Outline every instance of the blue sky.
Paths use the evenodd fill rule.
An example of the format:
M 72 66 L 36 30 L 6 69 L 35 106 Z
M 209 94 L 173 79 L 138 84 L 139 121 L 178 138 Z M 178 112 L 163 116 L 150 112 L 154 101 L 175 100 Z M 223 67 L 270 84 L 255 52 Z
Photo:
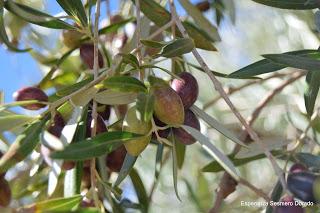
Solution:
M 27 53 L 18 53 L 7 51 L 3 44 L 0 48 L 0 58 L 1 66 L 0 71 L 1 75 L 0 82 L 0 90 L 5 92 L 5 102 L 13 102 L 12 94 L 17 90 L 24 86 L 28 86 L 33 85 L 37 83 L 41 80 L 42 74 L 36 61 Z M 56 1 L 50 0 L 46 0 L 45 3 L 47 12 L 53 15 L 61 12 L 62 10 Z M 111 0 L 111 10 L 114 11 L 118 9 L 117 1 Z M 101 13 L 105 15 L 105 7 L 102 7 Z M 178 9 L 181 13 L 181 8 L 179 4 Z

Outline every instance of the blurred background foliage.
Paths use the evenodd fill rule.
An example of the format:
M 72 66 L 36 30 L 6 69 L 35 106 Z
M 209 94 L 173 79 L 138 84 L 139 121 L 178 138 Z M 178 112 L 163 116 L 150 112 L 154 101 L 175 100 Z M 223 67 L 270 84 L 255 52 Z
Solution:
M 249 0 L 219 0 L 223 3 L 224 8 L 218 6 L 218 14 L 222 15 L 219 25 L 219 31 L 221 38 L 221 42 L 214 43 L 219 52 L 201 52 L 209 66 L 216 71 L 228 74 L 260 59 L 260 55 L 270 53 L 280 53 L 302 49 L 317 49 L 319 45 L 319 35 L 316 31 L 313 10 L 299 11 L 278 9 L 258 4 Z M 9 13 L 5 13 L 5 22 L 9 36 L 16 44 L 21 43 L 33 48 L 32 57 L 25 56 L 29 53 L 18 54 L 6 52 L 4 46 L 0 49 L 1 67 L 0 89 L 5 92 L 5 102 L 12 102 L 11 93 L 22 86 L 35 84 L 51 68 L 48 59 L 61 57 L 61 53 L 67 50 L 60 41 L 61 31 L 27 24 Z M 212 207 L 215 197 L 215 190 L 223 173 L 202 173 L 201 169 L 212 160 L 197 144 L 187 148 L 184 166 L 180 172 L 178 185 L 181 202 L 177 199 L 173 187 L 171 155 L 161 171 L 159 182 L 154 192 L 150 206 L 150 212 L 206 212 Z M 305 83 L 303 78 L 288 86 L 269 103 L 253 126 L 264 141 L 282 141 L 289 140 L 294 141 L 299 133 L 305 129 L 308 124 L 305 114 L 303 95 L 305 88 Z M 14 205 L 19 206 L 31 203 L 35 197 L 39 196 L 39 200 L 45 200 L 47 195 L 39 193 L 46 183 L 46 172 L 38 173 L 30 180 L 29 175 L 33 172 L 28 165 L 40 160 L 36 151 L 28 161 L 20 162 L 15 170 L 8 173 L 6 177 L 10 182 L 15 200 Z M 256 106 L 270 91 L 290 76 L 291 70 L 285 69 L 279 72 L 287 75 L 255 84 L 236 92 L 230 96 L 231 100 L 245 117 L 249 117 Z M 277 180 L 269 162 L 265 159 L 252 162 L 240 167 L 241 175 L 256 186 L 270 193 Z M 256 201 L 262 200 L 242 185 L 238 185 L 237 191 L 228 197 L 221 208 L 221 212 L 259 212 L 258 208 L 245 208 L 240 206 L 240 200 Z M 139 157 L 136 166 L 148 193 L 154 184 L 155 146 L 151 146 Z M 208 113 L 224 124 L 238 136 L 241 131 L 241 127 L 222 99 L 205 109 Z M 75 51 L 60 67 L 60 71 L 64 77 L 56 80 L 63 86 L 75 82 L 83 68 L 79 58 L 79 52 Z M 218 95 L 207 76 L 203 73 L 191 68 L 191 72 L 195 75 L 198 80 L 200 88 L 200 94 L 197 105 L 203 106 Z M 234 145 L 219 133 L 201 124 L 202 132 L 206 132 L 216 146 L 220 148 L 225 153 L 229 153 Z M 19 0 L 18 2 L 55 14 L 60 10 L 54 1 L 44 0 Z M 221 79 L 226 90 L 239 87 L 249 80 Z M 128 179 L 123 186 L 125 196 L 133 202 L 137 202 L 137 198 Z M 217 25 L 217 10 L 213 9 L 205 13 L 209 20 Z M 118 1 L 111 0 L 112 14 L 116 14 L 119 8 Z M 128 25 L 125 30 L 132 36 L 133 25 Z M 189 53 L 186 57 L 189 62 L 195 63 L 194 59 Z M 15 136 L 7 133 L 6 139 L 11 142 Z M 319 133 L 314 131 L 315 137 L 311 134 L 312 140 L 317 140 Z M 14 110 L 27 114 L 31 113 L 20 108 Z M 179 6 L 179 14 L 185 16 L 185 11 Z M 170 63 L 164 62 L 162 66 L 170 69 Z M 33 191 L 33 186 L 36 190 L 28 196 L 23 196 Z M 109 22 L 103 19 L 102 24 Z M 279 161 L 282 167 L 285 162 Z M 200 1 L 194 0 L 193 4 Z M 102 13 L 107 13 L 103 8 Z

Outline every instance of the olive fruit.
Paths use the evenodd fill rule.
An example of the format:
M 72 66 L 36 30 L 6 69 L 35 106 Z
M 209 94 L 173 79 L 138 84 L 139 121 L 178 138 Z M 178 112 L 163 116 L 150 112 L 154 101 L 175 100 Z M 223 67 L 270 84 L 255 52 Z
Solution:
M 124 20 L 122 16 L 118 14 L 114 15 L 113 14 L 110 18 L 110 23 L 113 24 L 120 22 Z
M 96 131 L 96 135 L 106 132 L 107 130 L 106 126 L 102 117 L 98 114 L 97 113 L 97 118 Z M 87 120 L 86 131 L 86 137 L 91 137 L 91 133 L 93 125 L 93 120 L 91 114 L 91 112 L 88 116 Z
M 61 167 L 63 170 L 70 170 L 74 168 L 76 164 L 74 161 L 64 161 Z
M 65 125 L 65 122 L 61 114 L 57 112 L 56 113 L 54 117 L 53 121 L 49 127 L 48 128 L 48 132 L 57 137 L 60 138 L 62 131 Z
M 107 155 L 106 160 L 106 164 L 109 169 L 113 172 L 118 172 L 120 171 L 125 158 L 127 152 L 124 146 L 123 145 L 121 146 L 112 152 Z
M 294 201 L 293 197 L 289 196 L 285 196 L 279 201 L 282 202 L 283 202 L 283 204 L 276 207 L 274 213 L 304 213 L 304 211 L 302 207 L 297 205 L 295 205 L 295 201 Z
M 110 105 L 100 105 L 98 104 L 97 110 L 99 114 L 104 120 L 108 120 L 110 117 L 111 112 L 111 108 Z
M 301 200 L 306 202 L 310 201 L 312 202 L 316 202 L 315 193 L 317 193 L 317 188 L 316 190 L 318 184 L 314 184 L 319 181 L 316 181 L 317 177 L 316 175 L 308 172 L 302 171 L 304 172 L 298 172 L 289 174 L 287 178 L 287 183 L 289 191 L 297 198 Z
M 83 34 L 79 32 L 76 30 L 63 30 L 62 33 L 62 41 L 64 45 L 70 48 L 72 48 L 76 47 L 81 44 L 81 41 Z
M 88 44 L 82 44 L 80 47 L 80 56 L 83 62 L 91 69 L 93 69 L 94 65 L 94 45 L 90 43 L 86 43 Z M 99 49 L 98 54 L 98 60 L 99 68 L 102 68 L 104 65 L 103 57 Z
M 11 201 L 11 190 L 8 182 L 5 178 L 1 177 L 3 178 L 0 178 L 0 205 L 1 207 L 5 207 L 9 205 Z
M 305 171 L 307 171 L 307 168 L 303 165 L 299 163 L 296 163 L 292 165 L 289 171 L 289 173 L 295 173 Z
M 210 9 L 210 5 L 209 1 L 203 1 L 198 3 L 197 2 L 196 6 L 201 12 L 205 12 L 209 10 Z
M 199 92 L 199 89 L 197 81 L 195 77 L 189 73 L 187 72 L 183 72 L 179 74 L 179 77 L 182 79 L 174 79 L 171 84 L 171 87 L 177 92 L 181 99 L 185 108 L 186 109 L 190 108 L 195 102 L 197 100 Z
M 169 125 L 176 126 L 183 124 L 184 118 L 184 109 L 182 101 L 178 94 L 171 88 L 169 86 L 160 84 L 157 84 L 152 87 L 152 92 L 155 98 L 154 105 L 154 112 L 157 118 L 164 123 Z
M 138 119 L 137 111 L 135 105 L 128 110 L 123 122 L 123 131 L 125 131 L 143 135 L 145 136 L 140 137 L 136 139 L 133 139 L 125 143 L 124 145 L 128 153 L 133 156 L 137 156 L 146 148 L 149 143 L 151 139 L 151 133 L 150 135 L 146 135 L 148 133 L 151 129 L 151 122 L 146 123 Z
M 170 132 L 170 128 L 168 128 L 164 130 L 158 130 L 158 135 L 162 138 L 167 138 Z M 153 118 L 155 122 L 155 124 L 159 127 L 163 127 L 167 125 L 165 124 L 159 120 L 159 119 L 154 116 Z M 152 137 L 153 139 L 157 139 L 155 133 L 152 133 Z
M 13 95 L 14 99 L 17 101 L 38 100 L 37 101 L 47 102 L 48 100 L 48 96 L 40 89 L 36 87 L 26 87 L 16 91 Z M 29 104 L 22 106 L 24 108 L 30 110 L 38 110 L 42 108 L 46 107 L 46 105 L 39 103 L 32 103 L 34 104 Z
M 188 145 L 192 144 L 196 142 L 196 138 L 195 140 L 192 135 L 191 135 L 182 128 L 173 128 L 173 132 L 176 139 L 178 139 L 178 141 L 186 145 Z M 200 124 L 198 119 L 194 113 L 190 110 L 186 110 L 185 112 L 184 125 L 192 127 L 198 130 L 200 130 Z

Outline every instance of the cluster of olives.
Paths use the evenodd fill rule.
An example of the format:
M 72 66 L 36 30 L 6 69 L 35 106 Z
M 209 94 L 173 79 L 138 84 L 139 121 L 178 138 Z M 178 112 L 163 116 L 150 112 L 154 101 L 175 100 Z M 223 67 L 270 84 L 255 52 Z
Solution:
M 161 138 L 168 138 L 171 129 L 176 140 L 186 145 L 194 144 L 196 140 L 180 126 L 185 125 L 190 126 L 200 131 L 200 124 L 198 119 L 194 113 L 189 109 L 197 99 L 199 90 L 197 81 L 194 76 L 186 72 L 179 73 L 179 79 L 174 79 L 170 86 L 163 82 L 155 83 L 151 86 L 150 92 L 155 97 L 153 119 L 156 126 L 161 127 L 169 126 L 170 128 L 157 130 L 152 135 L 148 134 L 152 127 L 152 123 L 141 121 L 138 117 L 135 106 L 129 109 L 123 123 L 123 130 L 143 135 L 145 136 L 131 141 L 125 144 L 125 146 L 129 154 L 136 156 L 140 154 L 146 147 L 149 143 L 152 137 L 156 139 L 156 135 Z
M 296 163 L 290 168 L 289 173 L 287 177 L 287 186 L 290 192 L 292 193 L 293 197 L 287 195 L 280 200 L 284 202 L 289 202 L 293 203 L 293 205 L 283 205 L 276 208 L 275 211 L 277 213 L 303 213 L 304 211 L 301 205 L 294 205 L 294 198 L 294 197 L 304 202 L 312 202 L 315 206 L 315 204 L 319 203 L 320 197 L 320 193 L 319 186 L 320 176 L 317 175 L 311 172 L 302 164 Z

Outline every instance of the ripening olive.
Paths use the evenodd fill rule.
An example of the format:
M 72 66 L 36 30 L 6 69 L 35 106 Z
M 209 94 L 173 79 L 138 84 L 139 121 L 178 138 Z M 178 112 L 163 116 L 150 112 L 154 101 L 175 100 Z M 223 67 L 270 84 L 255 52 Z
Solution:
M 3 177 L 1 178 L 0 179 L 0 205 L 1 207 L 5 207 L 9 205 L 11 201 L 11 191 L 8 181 Z
M 154 107 L 154 112 L 157 118 L 164 123 L 169 125 L 176 126 L 183 124 L 184 118 L 184 109 L 182 101 L 178 94 L 171 88 L 168 86 L 160 84 L 157 84 L 152 87 L 152 92 L 155 98 Z
M 183 72 L 179 74 L 179 77 L 182 79 L 174 79 L 171 84 L 171 87 L 177 92 L 181 99 L 185 108 L 186 109 L 190 108 L 195 102 L 197 100 L 199 92 L 199 89 L 197 81 L 195 77 L 189 73 L 187 72 Z
M 62 41 L 64 45 L 70 48 L 72 48 L 76 47 L 81 44 L 81 41 L 83 34 L 76 30 L 63 30 L 62 35 Z
M 86 43 L 88 44 L 82 44 L 80 47 L 80 56 L 83 62 L 91 69 L 93 69 L 94 65 L 94 45 L 90 43 Z M 99 49 L 98 51 L 98 60 L 99 68 L 102 68 L 104 65 L 103 57 Z
M 316 199 L 314 195 L 314 191 L 317 187 L 314 186 L 319 184 L 314 184 L 317 177 L 316 175 L 308 172 L 302 171 L 303 172 L 298 172 L 289 174 L 287 178 L 287 182 L 288 188 L 293 195 L 297 198 L 301 200 L 306 202 L 310 201 L 312 202 L 316 202 Z
M 146 148 L 149 143 L 151 139 L 151 133 L 150 135 L 146 135 L 148 133 L 151 129 L 151 122 L 146 123 L 138 119 L 137 111 L 135 106 L 129 109 L 124 119 L 123 124 L 123 130 L 125 131 L 143 135 L 145 135 L 146 136 L 143 136 L 139 138 L 131 140 L 130 141 L 125 143 L 124 145 L 128 153 L 133 156 L 137 156 Z
M 36 87 L 26 87 L 16 91 L 13 95 L 14 99 L 17 101 L 38 100 L 37 101 L 47 102 L 48 100 L 48 96 L 40 89 Z M 35 103 L 33 104 L 29 104 L 22 106 L 24 108 L 30 110 L 38 110 L 42 108 L 46 107 L 46 105 L 39 103 Z
M 285 196 L 279 201 L 282 202 L 283 202 L 283 204 L 276 207 L 274 213 L 304 213 L 304 211 L 302 207 L 297 205 L 295 205 L 295 201 L 294 201 L 293 197 L 289 196 Z
M 196 138 L 195 140 L 192 135 L 191 135 L 182 128 L 173 128 L 173 131 L 174 135 L 178 141 L 186 145 L 188 145 L 192 144 L 196 142 Z M 186 110 L 185 112 L 184 125 L 192 127 L 198 130 L 200 130 L 200 124 L 198 119 L 194 113 L 190 110 Z
M 125 158 L 127 152 L 124 146 L 123 145 L 121 146 L 112 152 L 107 155 L 106 160 L 106 164 L 109 169 L 113 172 L 118 172 L 120 171 Z

